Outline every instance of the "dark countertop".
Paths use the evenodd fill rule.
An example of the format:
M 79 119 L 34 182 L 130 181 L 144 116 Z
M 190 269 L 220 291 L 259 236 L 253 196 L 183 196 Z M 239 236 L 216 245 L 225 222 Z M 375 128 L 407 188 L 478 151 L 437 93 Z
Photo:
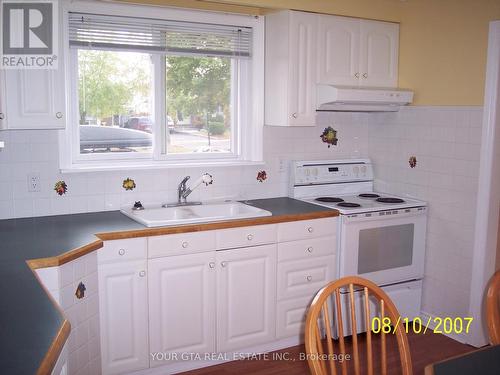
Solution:
M 57 257 L 66 252 L 83 247 L 99 240 L 95 235 L 99 233 L 122 232 L 134 233 L 134 237 L 141 235 L 159 234 L 123 215 L 118 211 L 18 219 L 0 220 L 0 271 L 2 278 L 0 285 L 0 294 L 3 300 L 0 309 L 0 372 L 11 375 L 18 374 L 35 374 L 56 337 L 65 319 L 45 293 L 26 261 L 30 259 Z M 330 209 L 285 197 L 244 201 L 250 205 L 271 211 L 274 218 L 281 216 L 288 217 L 285 221 L 291 220 L 290 215 L 306 215 L 331 213 Z M 254 225 L 259 218 L 253 218 Z

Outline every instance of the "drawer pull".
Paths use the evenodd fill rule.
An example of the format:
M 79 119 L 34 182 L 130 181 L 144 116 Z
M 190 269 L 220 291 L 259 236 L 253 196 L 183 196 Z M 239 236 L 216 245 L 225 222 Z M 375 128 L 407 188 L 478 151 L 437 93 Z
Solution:
M 312 253 L 313 251 L 313 247 L 308 247 L 307 250 L 307 252 Z
M 225 261 L 221 262 L 221 266 L 224 267 L 228 266 L 227 265 L 227 263 L 228 262 Z
M 141 277 L 144 277 L 146 274 L 147 273 L 143 270 L 139 272 L 139 276 Z
M 253 238 L 253 235 L 252 234 L 248 234 L 247 237 L 247 238 L 250 242 Z
M 118 253 L 121 257 L 122 256 L 125 254 L 125 250 L 123 249 L 119 249 Z
M 181 245 L 183 248 L 187 248 L 188 246 L 188 242 L 185 241 L 181 243 L 183 244 Z
M 312 276 L 307 276 L 306 278 L 308 282 L 312 281 Z
M 210 262 L 209 264 L 209 268 L 212 269 L 216 268 L 215 267 L 215 262 Z
M 307 229 L 309 233 L 312 233 L 314 231 L 313 227 L 308 227 Z

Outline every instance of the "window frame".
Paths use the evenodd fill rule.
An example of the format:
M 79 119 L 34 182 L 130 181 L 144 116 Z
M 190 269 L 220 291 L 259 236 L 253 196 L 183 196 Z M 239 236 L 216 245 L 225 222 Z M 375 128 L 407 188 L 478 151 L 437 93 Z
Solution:
M 188 10 L 163 7 L 121 4 L 98 3 L 91 1 L 77 0 L 73 2 L 66 2 L 63 8 L 63 26 L 64 56 L 66 64 L 67 94 L 68 123 L 65 130 L 60 133 L 59 151 L 60 155 L 60 168 L 62 172 L 120 169 L 178 167 L 193 166 L 259 164 L 263 164 L 262 147 L 264 92 L 264 22 L 263 17 L 194 10 Z M 166 123 L 166 96 L 165 55 L 153 55 L 153 82 L 165 82 L 165 84 L 154 84 L 152 111 L 154 117 L 153 140 L 153 149 L 151 153 L 138 154 L 125 152 L 94 154 L 80 154 L 79 138 L 75 133 L 79 133 L 78 122 L 79 115 L 78 98 L 78 68 L 77 57 L 78 49 L 69 47 L 68 12 L 85 12 L 110 15 L 142 17 L 147 18 L 176 20 L 192 22 L 204 22 L 225 25 L 236 25 L 252 27 L 253 31 L 252 56 L 251 60 L 240 60 L 236 65 L 234 59 L 231 67 L 238 70 L 238 74 L 232 74 L 231 86 L 238 85 L 238 90 L 232 90 L 231 102 L 240 104 L 231 106 L 233 124 L 231 138 L 232 153 L 169 154 L 166 153 L 166 141 L 161 140 L 169 130 Z M 242 90 L 242 83 L 247 85 Z

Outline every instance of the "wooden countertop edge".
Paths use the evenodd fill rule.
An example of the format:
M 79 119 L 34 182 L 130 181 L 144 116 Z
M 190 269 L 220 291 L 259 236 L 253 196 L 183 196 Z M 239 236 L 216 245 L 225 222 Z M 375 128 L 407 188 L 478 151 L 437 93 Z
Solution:
M 37 371 L 37 375 L 48 375 L 52 374 L 52 372 L 63 349 L 64 346 L 70 334 L 71 326 L 68 320 L 64 319 L 63 323 L 60 328 L 56 335 L 48 351 L 45 355 Z
M 80 247 L 63 253 L 57 256 L 44 258 L 32 259 L 26 261 L 30 268 L 34 270 L 36 269 L 43 268 L 58 266 L 69 262 L 83 256 L 96 250 L 102 247 L 103 240 L 97 239 L 90 243 Z
M 95 234 L 97 238 L 95 241 L 75 249 L 63 253 L 57 256 L 27 260 L 28 265 L 33 269 L 52 267 L 61 265 L 76 259 L 92 252 L 102 247 L 103 241 L 152 236 L 213 230 L 270 224 L 302 220 L 307 220 L 334 217 L 338 216 L 338 212 L 334 210 L 329 211 L 321 211 L 298 214 L 272 216 L 235 220 L 198 224 L 192 224 L 179 226 L 148 228 L 141 229 L 99 233 Z
M 318 219 L 338 216 L 338 211 L 331 211 L 321 211 L 302 214 L 272 216 L 235 220 L 215 222 L 199 224 L 192 224 L 177 226 L 148 228 L 135 230 L 101 233 L 95 235 L 103 241 L 141 237 L 194 232 L 223 229 L 270 224 L 302 220 Z
M 94 251 L 102 247 L 103 241 L 121 239 L 181 233 L 193 232 L 269 224 L 302 220 L 307 220 L 334 217 L 338 216 L 338 212 L 333 210 L 331 211 L 321 211 L 299 214 L 273 216 L 199 224 L 168 227 L 148 228 L 136 230 L 122 231 L 102 233 L 95 234 L 98 239 L 88 244 L 53 257 L 25 260 L 46 292 L 50 296 L 36 274 L 35 269 L 57 266 L 64 264 Z M 71 327 L 68 320 L 64 319 L 62 324 L 53 341 L 48 351 L 45 355 L 37 371 L 37 375 L 51 374 L 53 369 L 70 333 Z M 53 301 L 61 315 L 64 316 L 59 306 Z

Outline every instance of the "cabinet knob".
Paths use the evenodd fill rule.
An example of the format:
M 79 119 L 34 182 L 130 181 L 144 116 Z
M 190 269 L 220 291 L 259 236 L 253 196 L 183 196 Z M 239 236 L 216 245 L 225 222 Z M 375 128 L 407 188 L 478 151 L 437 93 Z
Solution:
M 312 253 L 313 251 L 313 247 L 308 247 L 307 250 L 307 252 Z
M 227 263 L 228 262 L 225 261 L 221 262 L 221 266 L 224 267 L 228 266 L 227 265 Z
M 0 120 L 3 120 L 5 116 L 4 117 L 4 113 L 0 113 Z
M 298 116 L 298 114 L 297 113 L 293 113 L 292 116 L 292 117 L 296 119 Z
M 143 270 L 139 272 L 139 276 L 142 277 L 144 277 L 146 275 L 146 271 Z
M 247 238 L 250 242 L 253 238 L 253 235 L 252 234 L 248 234 L 247 237 Z
M 367 79 L 366 78 L 368 77 L 367 73 L 363 73 L 363 78 Z
M 57 112 L 56 114 L 56 118 L 59 119 L 60 119 L 64 116 L 63 115 L 61 112 Z
M 123 249 L 119 249 L 118 253 L 121 257 L 122 256 L 125 254 L 125 250 Z
M 355 78 L 359 78 L 360 77 L 360 73 L 358 72 L 357 72 L 354 74 Z
M 312 281 L 312 276 L 307 276 L 306 278 L 308 282 Z
M 215 267 L 215 262 L 210 262 L 209 264 L 209 268 L 214 269 Z
M 183 244 L 181 245 L 183 248 L 187 248 L 189 244 L 187 244 L 189 243 L 185 241 L 181 243 Z
M 314 231 L 313 227 L 308 227 L 307 229 L 309 233 L 312 233 Z

